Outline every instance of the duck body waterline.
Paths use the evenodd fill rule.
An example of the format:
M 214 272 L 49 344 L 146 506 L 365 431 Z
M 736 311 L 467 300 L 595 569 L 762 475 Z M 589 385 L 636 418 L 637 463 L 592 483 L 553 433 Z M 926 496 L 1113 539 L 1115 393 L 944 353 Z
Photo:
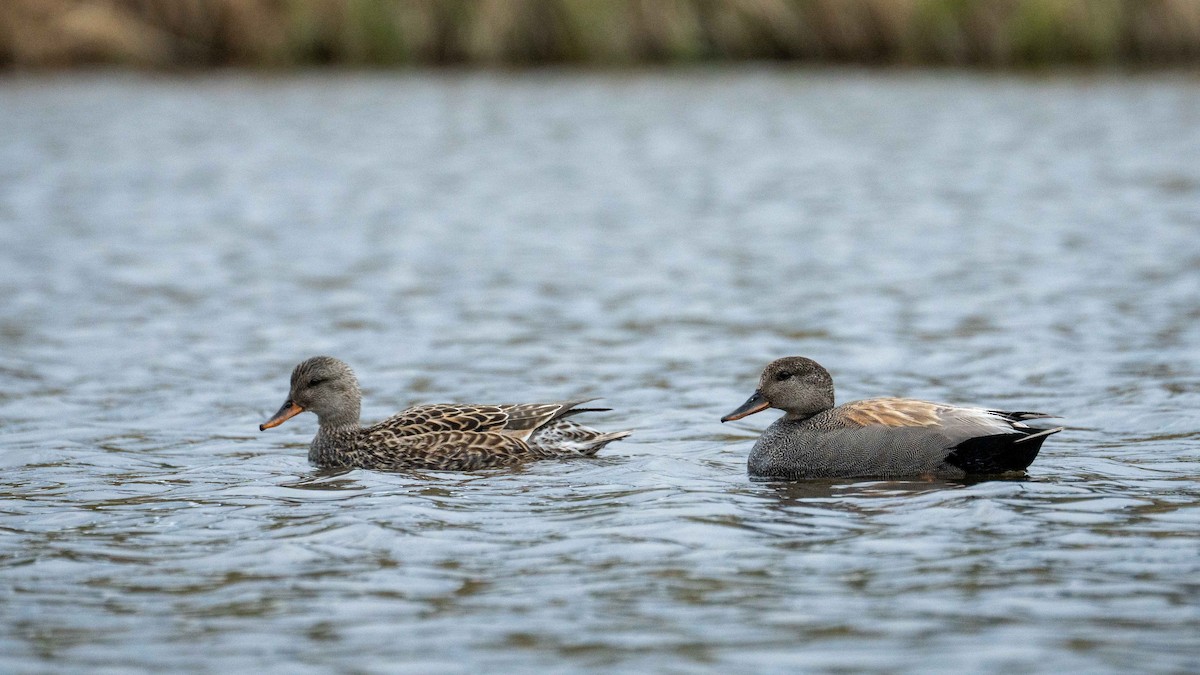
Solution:
M 565 418 L 580 413 L 607 409 L 578 407 L 587 400 L 546 403 L 484 405 L 466 404 L 442 404 L 415 406 L 368 427 L 359 426 L 361 395 L 355 375 L 348 365 L 334 357 L 320 356 L 304 361 L 293 370 L 289 398 L 274 416 L 260 426 L 260 430 L 271 428 L 302 412 L 311 411 L 318 415 L 319 429 L 309 449 L 309 460 L 320 467 L 395 470 L 443 470 L 466 471 L 514 464 L 536 459 L 592 456 L 608 443 L 630 435 L 630 431 L 602 433 Z
M 748 458 L 748 473 L 756 479 L 787 479 L 872 477 L 889 478 L 924 476 L 959 478 L 970 475 L 995 475 L 1024 471 L 1035 459 L 1045 439 L 1063 428 L 1043 429 L 1026 425 L 1027 420 L 1053 417 L 1045 413 L 1001 411 L 897 398 L 866 399 L 834 407 L 832 378 L 819 364 L 803 357 L 788 357 L 775 361 L 765 369 L 757 392 L 743 405 L 721 421 L 737 419 L 772 406 L 784 410 L 785 415 L 767 428 L 756 442 Z

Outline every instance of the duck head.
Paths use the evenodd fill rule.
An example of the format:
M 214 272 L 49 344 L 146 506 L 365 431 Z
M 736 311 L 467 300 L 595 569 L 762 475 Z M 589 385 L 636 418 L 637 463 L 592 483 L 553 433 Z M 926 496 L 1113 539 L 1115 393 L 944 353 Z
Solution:
M 745 403 L 721 419 L 722 422 L 736 420 L 769 408 L 784 410 L 789 418 L 805 419 L 834 406 L 834 392 L 832 379 L 827 370 L 814 361 L 804 357 L 792 356 L 778 359 L 769 364 L 762 373 L 758 388 Z
M 350 367 L 341 360 L 327 356 L 316 356 L 299 363 L 292 372 L 289 396 L 279 410 L 267 421 L 260 425 L 260 430 L 276 427 L 297 414 L 307 411 L 317 414 L 321 426 L 342 426 L 357 423 L 360 415 L 361 393 L 356 377 Z

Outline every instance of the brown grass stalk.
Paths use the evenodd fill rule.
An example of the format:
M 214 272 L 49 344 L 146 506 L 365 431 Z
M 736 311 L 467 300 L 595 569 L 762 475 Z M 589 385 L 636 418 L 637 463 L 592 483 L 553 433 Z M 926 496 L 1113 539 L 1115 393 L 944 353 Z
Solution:
M 103 63 L 155 67 L 356 65 L 379 66 L 463 63 L 489 65 L 676 63 L 702 61 L 753 60 L 1013 66 L 1055 63 L 1103 64 L 1190 64 L 1200 59 L 1200 0 L 3 0 L 0 4 L 0 67 L 56 67 Z

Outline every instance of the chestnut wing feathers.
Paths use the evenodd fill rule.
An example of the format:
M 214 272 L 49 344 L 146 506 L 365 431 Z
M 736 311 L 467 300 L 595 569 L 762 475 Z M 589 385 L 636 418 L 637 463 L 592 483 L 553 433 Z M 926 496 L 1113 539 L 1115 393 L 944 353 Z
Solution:
M 890 427 L 931 427 L 940 423 L 942 414 L 949 410 L 949 407 L 917 400 L 890 398 L 880 398 L 856 401 L 841 406 L 841 419 L 853 426 L 865 427 L 879 425 Z
M 1026 425 L 1025 420 L 1050 418 L 1054 415 L 1034 412 L 1010 412 L 948 405 L 908 399 L 882 398 L 858 401 L 840 406 L 844 414 L 839 417 L 847 426 L 865 428 L 881 426 L 897 429 L 906 428 L 914 429 L 921 428 L 944 438 L 952 445 L 978 437 L 998 435 L 1028 436 L 1044 430 Z

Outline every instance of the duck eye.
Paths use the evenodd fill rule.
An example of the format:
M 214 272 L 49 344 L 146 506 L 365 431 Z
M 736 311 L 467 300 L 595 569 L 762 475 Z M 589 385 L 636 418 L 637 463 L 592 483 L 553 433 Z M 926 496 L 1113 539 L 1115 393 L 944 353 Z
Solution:
M 306 385 L 311 388 L 315 387 L 329 380 L 323 378 L 312 378 Z
M 775 377 L 776 381 L 784 381 L 790 379 L 793 375 L 793 373 L 789 371 L 782 371 L 777 373 Z

